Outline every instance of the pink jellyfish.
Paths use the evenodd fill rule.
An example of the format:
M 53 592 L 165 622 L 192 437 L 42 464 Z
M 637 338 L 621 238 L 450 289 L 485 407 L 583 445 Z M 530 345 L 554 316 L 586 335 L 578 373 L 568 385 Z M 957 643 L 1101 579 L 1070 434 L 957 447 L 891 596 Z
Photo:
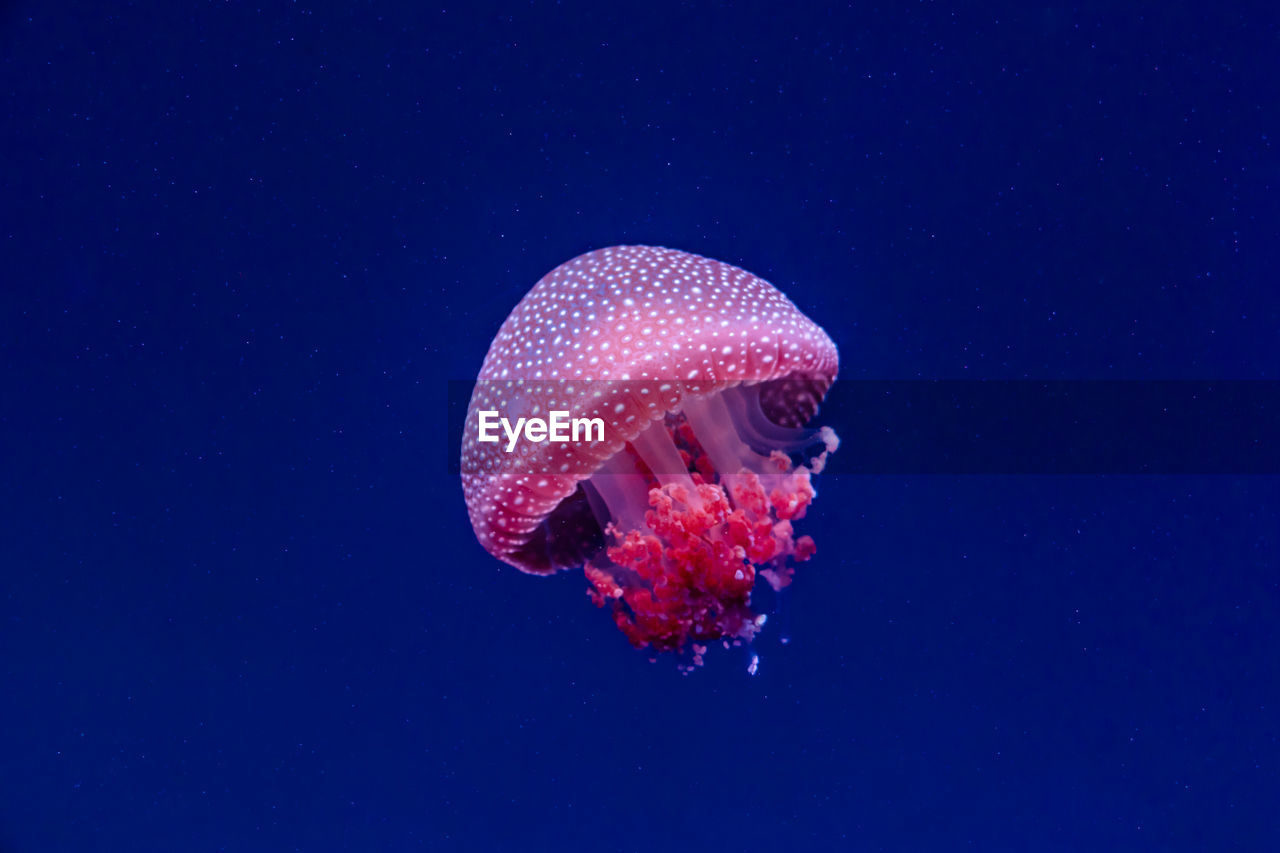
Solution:
M 492 555 L 532 575 L 582 566 L 594 604 L 607 608 L 632 645 L 679 652 L 690 645 L 697 665 L 710 641 L 749 642 L 765 621 L 751 607 L 751 594 L 758 575 L 777 590 L 791 582 L 794 567 L 815 554 L 814 540 L 793 530 L 815 496 L 811 481 L 839 442 L 831 429 L 803 430 L 838 373 L 837 349 L 828 335 L 773 286 L 739 267 L 676 250 L 646 246 L 617 246 L 589 252 L 565 263 L 544 276 L 510 313 L 488 350 L 468 410 L 462 446 L 462 479 L 469 515 L 478 540 Z M 559 411 L 604 423 L 603 435 L 588 428 L 565 441 L 539 441 L 540 433 L 526 431 L 521 440 L 481 440 L 481 415 L 532 419 Z

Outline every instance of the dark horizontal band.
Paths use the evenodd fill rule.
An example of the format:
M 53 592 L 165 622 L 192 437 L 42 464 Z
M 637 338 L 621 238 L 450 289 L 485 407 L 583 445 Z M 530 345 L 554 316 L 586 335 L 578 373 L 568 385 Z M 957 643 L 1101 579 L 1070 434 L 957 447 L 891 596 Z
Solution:
M 1260 380 L 1061 380 L 937 381 L 915 380 L 841 380 L 833 387 L 812 425 L 829 425 L 841 436 L 841 447 L 826 466 L 831 474 L 1280 474 L 1280 382 Z M 451 382 L 449 391 L 450 467 L 456 474 L 464 418 L 474 382 Z

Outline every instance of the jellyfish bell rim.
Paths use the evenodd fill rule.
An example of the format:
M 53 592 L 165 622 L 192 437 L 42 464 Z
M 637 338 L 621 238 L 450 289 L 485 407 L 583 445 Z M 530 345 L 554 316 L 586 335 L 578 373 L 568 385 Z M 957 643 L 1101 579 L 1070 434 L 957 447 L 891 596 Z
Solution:
M 711 397 L 737 387 L 762 387 L 791 380 L 801 380 L 816 393 L 811 411 L 792 422 L 803 425 L 815 414 L 835 378 L 798 374 L 788 374 L 767 379 L 737 379 L 710 388 L 704 381 L 699 392 L 686 391 L 677 395 L 674 404 L 653 410 L 651 417 L 628 424 L 614 425 L 608 440 L 595 448 L 585 445 L 577 447 L 576 461 L 587 465 L 565 473 L 548 472 L 543 459 L 550 445 L 533 445 L 533 450 L 524 457 L 525 467 L 487 476 L 480 472 L 463 470 L 464 487 L 471 494 L 518 496 L 523 512 L 495 516 L 485 511 L 482 504 L 478 511 L 469 509 L 472 523 L 478 537 L 482 529 L 488 533 L 488 541 L 482 538 L 481 543 L 491 555 L 526 574 L 547 575 L 578 567 L 574 565 L 555 565 L 526 550 L 537 529 L 555 514 L 556 510 L 578 492 L 581 483 L 588 481 L 646 431 L 660 426 L 667 415 L 681 413 L 687 399 Z M 633 399 L 634 391 L 624 389 L 602 395 L 597 405 L 610 408 L 625 398 Z M 774 419 L 771 424 L 781 430 L 787 429 Z M 468 413 L 469 421 L 474 413 L 474 406 Z M 589 412 L 571 412 L 575 417 Z

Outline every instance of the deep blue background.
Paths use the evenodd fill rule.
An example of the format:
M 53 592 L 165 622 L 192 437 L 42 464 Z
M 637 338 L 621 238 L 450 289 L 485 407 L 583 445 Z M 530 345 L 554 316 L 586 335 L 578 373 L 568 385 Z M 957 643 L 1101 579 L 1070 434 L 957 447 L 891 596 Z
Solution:
M 0 132 L 0 849 L 97 851 L 825 849 L 1126 850 L 1277 849 L 1280 793 L 1280 481 L 1264 477 L 827 477 L 806 528 L 820 545 L 759 644 L 761 674 L 747 677 L 744 655 L 719 653 L 692 678 L 634 651 L 586 599 L 581 576 L 531 579 L 499 566 L 472 539 L 445 438 L 446 381 L 473 377 L 502 318 L 541 274 L 580 251 L 625 241 L 666 244 L 740 264 L 772 280 L 837 339 L 845 378 L 1275 378 L 1280 331 L 1280 66 L 1271 4 L 1161 4 L 1146 11 L 1031 3 L 996 11 L 918 2 L 839 7 L 569 4 L 474 6 L 137 3 L 121 7 L 16 3 L 1 12 L 4 109 Z

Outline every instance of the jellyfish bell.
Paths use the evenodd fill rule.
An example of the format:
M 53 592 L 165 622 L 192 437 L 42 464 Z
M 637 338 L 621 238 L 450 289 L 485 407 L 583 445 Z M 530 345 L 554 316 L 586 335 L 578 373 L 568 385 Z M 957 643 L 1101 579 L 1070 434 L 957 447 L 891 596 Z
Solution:
M 469 405 L 462 447 L 462 479 L 470 520 L 480 544 L 498 558 L 532 575 L 582 567 L 593 602 L 611 610 L 615 623 L 635 646 L 668 651 L 690 650 L 698 664 L 709 641 L 748 642 L 765 622 L 750 603 L 758 579 L 779 590 L 790 582 L 795 566 L 815 553 L 814 541 L 793 529 L 815 496 L 812 480 L 839 442 L 831 429 L 805 430 L 839 369 L 836 347 L 827 334 L 772 285 L 738 267 L 680 251 L 649 246 L 617 246 L 583 254 L 545 275 L 512 311 L 490 346 Z M 557 412 L 604 423 L 604 432 L 575 441 L 523 441 L 510 446 L 478 439 L 480 418 L 485 411 L 532 419 Z

